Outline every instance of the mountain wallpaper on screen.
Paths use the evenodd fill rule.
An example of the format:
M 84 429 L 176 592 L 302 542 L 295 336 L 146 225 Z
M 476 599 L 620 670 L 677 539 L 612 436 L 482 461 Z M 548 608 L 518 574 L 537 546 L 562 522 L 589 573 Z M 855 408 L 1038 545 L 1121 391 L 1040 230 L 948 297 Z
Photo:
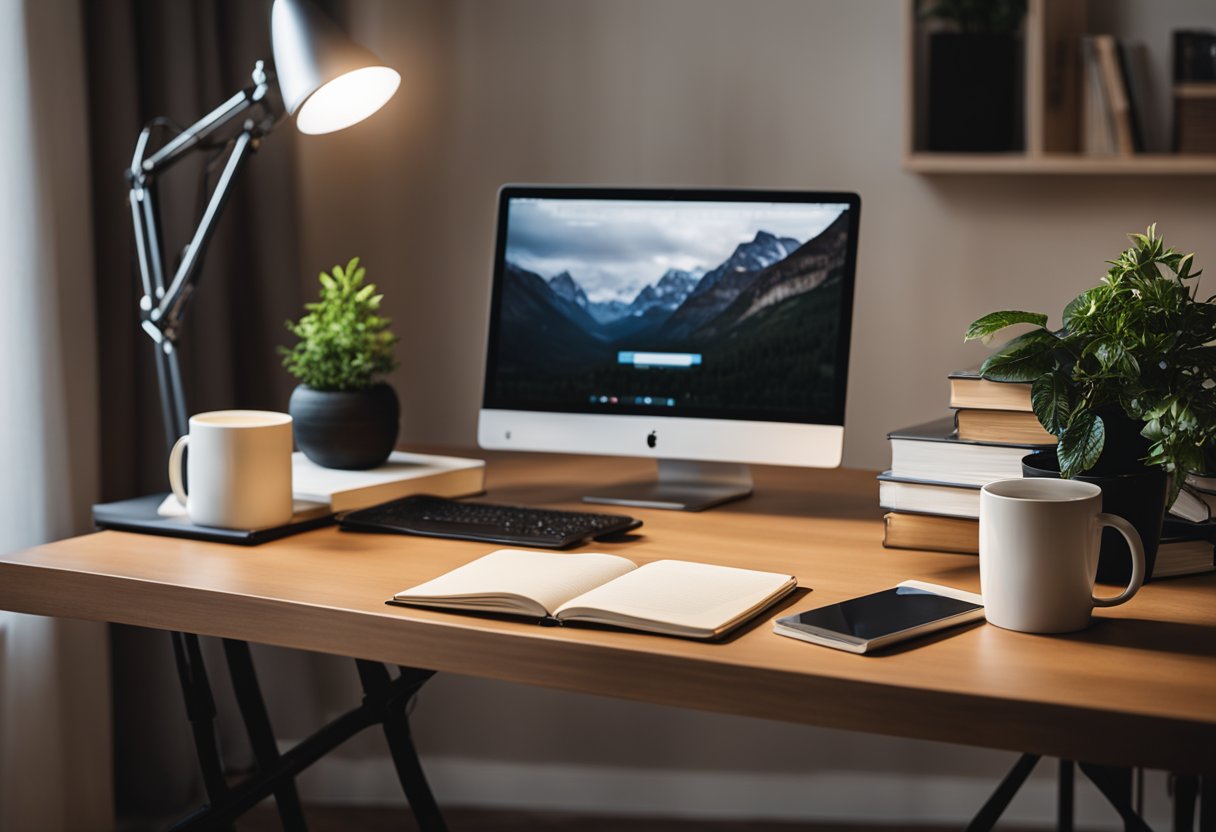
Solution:
M 739 244 L 729 258 L 705 273 L 670 269 L 631 300 L 591 301 L 575 275 L 566 270 L 547 279 L 507 259 L 500 301 L 495 392 L 499 407 L 553 406 L 622 412 L 622 408 L 588 406 L 591 396 L 651 396 L 667 405 L 663 415 L 722 409 L 758 412 L 795 412 L 811 418 L 830 416 L 836 405 L 836 355 L 849 222 L 846 210 L 818 235 L 804 243 L 759 229 L 752 240 Z M 644 369 L 616 362 L 619 351 L 699 353 L 702 363 L 691 368 Z

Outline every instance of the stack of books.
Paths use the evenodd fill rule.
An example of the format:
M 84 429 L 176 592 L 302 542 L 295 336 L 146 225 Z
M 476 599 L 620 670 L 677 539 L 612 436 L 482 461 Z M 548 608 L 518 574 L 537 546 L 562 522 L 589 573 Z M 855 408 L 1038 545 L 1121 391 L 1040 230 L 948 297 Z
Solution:
M 992 480 L 1022 477 L 1021 459 L 1029 453 L 1054 448 L 1056 438 L 1043 429 L 1032 412 L 1029 384 L 996 383 L 982 379 L 975 369 L 950 374 L 950 403 L 955 415 L 890 433 L 892 460 L 890 470 L 880 474 L 880 506 L 887 509 L 883 544 L 886 548 L 927 550 L 969 554 L 978 554 L 980 489 Z M 1152 579 L 1216 571 L 1216 475 L 1192 475 L 1164 525 Z
M 888 434 L 892 453 L 891 469 L 880 475 L 880 504 L 886 509 L 884 545 L 890 548 L 928 549 L 964 553 L 978 553 L 979 489 L 992 480 L 1022 477 L 1021 458 L 1034 451 L 1053 448 L 1056 438 L 1042 428 L 1031 409 L 1030 384 L 997 383 L 983 379 L 975 369 L 950 374 L 950 405 L 955 415 Z

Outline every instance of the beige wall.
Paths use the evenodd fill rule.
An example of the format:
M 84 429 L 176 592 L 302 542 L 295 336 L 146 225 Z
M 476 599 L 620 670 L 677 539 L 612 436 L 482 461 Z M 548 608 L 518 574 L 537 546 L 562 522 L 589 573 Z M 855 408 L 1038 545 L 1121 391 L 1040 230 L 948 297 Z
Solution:
M 1210 177 L 926 176 L 901 172 L 902 6 L 893 0 L 521 0 L 391 3 L 352 4 L 355 34 L 406 71 L 406 94 L 359 132 L 303 142 L 305 262 L 313 269 L 362 253 L 402 334 L 401 368 L 393 379 L 404 401 L 407 439 L 471 445 L 479 402 L 496 188 L 504 182 L 572 182 L 856 189 L 863 199 L 855 323 L 846 426 L 846 465 L 880 468 L 887 463 L 885 432 L 945 412 L 945 372 L 981 361 L 985 349 L 960 340 L 967 322 L 987 311 L 1008 306 L 1053 312 L 1103 273 L 1103 261 L 1124 246 L 1123 234 L 1156 221 L 1174 246 L 1197 251 L 1200 264 L 1216 262 L 1216 180 Z M 1102 17 L 1146 27 L 1141 37 L 1159 46 L 1169 25 L 1136 16 L 1134 2 L 1106 6 Z M 1212 3 L 1173 0 L 1168 21 L 1216 25 Z
M 1008 307 L 1057 312 L 1069 298 L 1095 281 L 1130 232 L 1156 220 L 1171 243 L 1216 269 L 1216 179 L 1211 177 L 923 176 L 901 172 L 902 4 L 893 0 L 432 0 L 368 2 L 350 5 L 356 35 L 406 72 L 405 93 L 361 132 L 302 143 L 305 264 L 314 269 L 363 254 L 402 336 L 396 386 L 404 403 L 406 439 L 471 446 L 479 401 L 496 188 L 503 182 L 570 182 L 851 189 L 860 192 L 863 203 L 845 463 L 877 469 L 887 464 L 886 431 L 945 413 L 946 372 L 981 361 L 984 348 L 961 343 L 967 322 L 987 311 Z M 801 770 L 848 768 L 992 775 L 1009 757 L 627 705 L 462 679 L 441 680 L 418 712 L 439 722 L 419 731 L 428 753 L 628 765 L 641 756 L 658 766 L 764 769 L 790 764 Z M 1216 25 L 1216 8 L 1210 2 L 1174 1 L 1169 21 Z M 1132 2 L 1104 5 L 1111 18 L 1140 25 Z M 1167 26 L 1153 22 L 1151 36 L 1160 41 Z

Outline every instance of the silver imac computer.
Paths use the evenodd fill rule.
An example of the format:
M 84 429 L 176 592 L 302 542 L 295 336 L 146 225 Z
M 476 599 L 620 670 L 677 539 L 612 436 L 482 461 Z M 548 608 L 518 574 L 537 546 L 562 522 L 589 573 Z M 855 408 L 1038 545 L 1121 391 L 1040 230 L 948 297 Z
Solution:
M 478 438 L 482 448 L 651 457 L 659 462 L 655 481 L 600 489 L 584 498 L 590 503 L 698 510 L 752 493 L 749 463 L 834 468 L 841 460 L 860 202 L 854 193 L 529 186 L 505 186 L 500 191 L 483 405 L 479 415 Z

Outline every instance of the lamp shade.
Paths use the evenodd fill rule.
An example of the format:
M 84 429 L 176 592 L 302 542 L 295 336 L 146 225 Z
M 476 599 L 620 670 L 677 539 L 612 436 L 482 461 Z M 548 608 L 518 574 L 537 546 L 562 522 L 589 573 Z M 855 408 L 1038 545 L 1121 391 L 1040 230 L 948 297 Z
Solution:
M 274 0 L 271 12 L 271 37 L 277 78 L 287 112 L 296 116 L 297 129 L 308 134 L 328 133 L 345 128 L 371 115 L 391 98 L 400 83 L 400 74 L 385 65 L 371 52 L 351 41 L 329 17 L 309 0 Z

